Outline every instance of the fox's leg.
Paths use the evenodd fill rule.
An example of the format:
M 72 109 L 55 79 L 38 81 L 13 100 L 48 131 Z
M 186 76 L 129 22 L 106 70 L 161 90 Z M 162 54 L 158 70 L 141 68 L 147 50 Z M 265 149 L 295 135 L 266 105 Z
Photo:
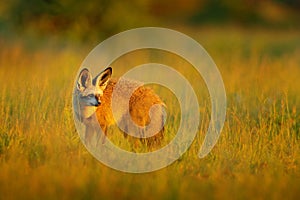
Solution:
M 160 132 L 159 131 L 158 139 L 161 140 L 164 138 L 164 133 L 165 129 L 164 125 L 165 121 L 165 117 L 163 114 L 161 117 L 161 126 L 162 128 Z
M 150 148 L 156 145 L 160 145 L 162 140 L 163 140 L 164 136 L 164 127 L 165 117 L 163 113 L 163 111 L 159 110 L 152 115 L 152 120 L 155 122 L 152 127 L 147 127 L 149 128 L 147 131 L 147 132 L 153 130 L 151 131 L 156 130 L 157 132 L 152 136 L 147 138 L 147 144 Z
M 129 129 L 128 123 L 124 120 L 122 120 L 123 125 L 122 123 L 122 125 L 124 130 L 122 131 L 123 133 L 124 138 L 127 138 L 130 130 Z
M 86 130 L 85 137 L 85 141 L 87 145 L 91 145 L 92 144 L 97 146 L 99 137 L 101 135 L 100 132 L 99 128 L 99 124 L 97 120 L 96 115 L 92 115 L 92 116 L 88 118 L 85 120 Z
M 103 134 L 101 134 L 101 138 L 102 136 L 101 140 L 102 144 L 104 144 L 106 140 L 107 134 L 107 125 L 100 125 L 103 132 Z
M 139 132 L 140 138 L 141 143 L 144 144 L 145 144 L 145 143 L 148 138 L 145 138 L 146 134 L 145 135 L 146 130 L 145 127 L 142 127 Z
M 93 125 L 88 123 L 87 125 L 86 123 L 85 138 L 85 143 L 87 146 L 91 144 L 91 140 L 93 135 L 94 129 Z
M 161 124 L 160 125 L 161 129 L 156 135 L 152 136 L 156 138 L 154 140 L 157 145 L 160 145 L 162 140 L 163 140 L 164 136 L 165 126 L 164 128 L 165 116 L 163 114 L 161 115 L 160 116 L 161 119 L 160 120 Z

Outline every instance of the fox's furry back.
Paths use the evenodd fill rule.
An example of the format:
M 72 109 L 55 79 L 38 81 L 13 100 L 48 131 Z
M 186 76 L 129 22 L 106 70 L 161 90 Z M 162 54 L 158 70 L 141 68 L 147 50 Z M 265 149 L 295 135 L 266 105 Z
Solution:
M 165 105 L 155 93 L 152 89 L 144 86 L 139 82 L 127 79 L 119 78 L 121 79 L 110 79 L 107 86 L 103 92 L 103 96 L 101 98 L 101 105 L 97 108 L 96 113 L 98 121 L 101 127 L 105 129 L 109 126 L 115 124 L 117 121 L 124 124 L 131 117 L 132 121 L 138 126 L 143 127 L 150 123 L 150 115 L 149 117 L 150 108 L 154 109 L 151 113 L 151 117 L 152 123 L 160 127 L 164 124 L 164 113 L 163 108 Z M 112 95 L 116 103 L 117 101 L 117 108 L 113 111 L 118 112 L 113 115 L 112 110 Z M 133 91 L 135 89 L 131 96 L 128 105 L 128 100 L 126 97 L 129 91 Z M 115 87 L 118 81 L 118 89 L 114 91 Z M 126 113 L 130 113 L 130 116 L 126 116 Z M 125 131 L 134 131 L 129 129 Z M 157 106 L 152 107 L 154 105 L 161 105 Z

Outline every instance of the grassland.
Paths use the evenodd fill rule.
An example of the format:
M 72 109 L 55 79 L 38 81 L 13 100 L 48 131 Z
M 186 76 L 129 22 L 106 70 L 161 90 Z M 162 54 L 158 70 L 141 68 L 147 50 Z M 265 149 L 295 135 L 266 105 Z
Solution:
M 201 111 L 202 119 L 198 137 L 189 150 L 176 162 L 162 170 L 145 174 L 129 174 L 113 170 L 100 163 L 90 155 L 81 142 L 74 126 L 71 102 L 74 79 L 81 62 L 93 45 L 78 46 L 70 44 L 60 47 L 47 42 L 37 48 L 26 45 L 21 41 L 0 41 L 0 123 L 0 199 L 110 199 L 115 198 L 138 199 L 295 199 L 300 196 L 300 127 L 299 123 L 300 89 L 299 77 L 300 73 L 300 32 L 293 31 L 243 30 L 234 28 L 220 29 L 209 28 L 196 30 L 183 29 L 184 32 L 197 39 L 206 49 L 215 61 L 223 77 L 228 99 L 227 117 L 220 139 L 211 153 L 203 159 L 197 159 L 197 153 L 209 120 L 209 99 L 204 90 Z M 193 77 L 193 72 L 182 66 L 182 71 Z M 168 101 L 168 94 L 163 100 Z M 167 132 L 172 132 L 170 125 Z

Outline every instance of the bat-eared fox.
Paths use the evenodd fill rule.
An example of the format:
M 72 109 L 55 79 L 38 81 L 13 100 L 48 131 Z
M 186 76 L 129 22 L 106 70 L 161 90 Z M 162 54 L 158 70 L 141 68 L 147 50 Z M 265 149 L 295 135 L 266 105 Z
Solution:
M 75 91 L 74 106 L 76 116 L 85 126 L 85 134 L 84 138 L 86 144 L 90 144 L 94 134 L 99 135 L 99 133 L 95 133 L 96 127 L 100 126 L 104 134 L 107 135 L 107 131 L 109 127 L 117 122 L 125 126 L 124 135 L 125 137 L 131 131 L 138 131 L 130 126 L 128 122 L 131 120 L 138 126 L 143 128 L 139 130 L 139 135 L 144 136 L 140 141 L 145 141 L 150 145 L 157 142 L 160 143 L 160 141 L 163 137 L 164 127 L 163 127 L 165 118 L 164 111 L 165 105 L 153 90 L 140 84 L 137 88 L 137 81 L 123 78 L 116 79 L 111 77 L 113 68 L 109 67 L 99 73 L 94 79 L 88 69 L 82 69 L 77 80 Z M 118 103 L 117 109 L 113 109 L 119 114 L 113 115 L 112 110 L 112 97 L 114 93 L 114 97 Z M 136 87 L 131 96 L 128 103 L 126 96 L 130 90 L 135 87 Z M 154 129 L 159 131 L 148 137 L 147 134 L 150 131 L 145 129 Z M 119 87 L 113 94 L 113 92 L 118 82 Z M 104 135 L 102 138 L 102 143 L 105 143 Z M 151 121 L 152 127 L 148 126 Z M 115 115 L 118 117 L 114 120 Z M 97 135 L 97 140 L 100 139 Z

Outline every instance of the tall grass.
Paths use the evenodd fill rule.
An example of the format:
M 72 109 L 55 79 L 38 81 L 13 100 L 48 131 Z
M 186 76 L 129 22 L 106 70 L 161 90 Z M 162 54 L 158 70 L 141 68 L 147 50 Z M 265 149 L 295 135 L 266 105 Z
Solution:
M 262 31 L 227 29 L 222 31 L 213 29 L 201 30 L 184 30 L 199 40 L 212 56 L 219 68 L 223 77 L 228 99 L 227 116 L 223 131 L 217 144 L 209 155 L 203 159 L 198 159 L 197 154 L 205 133 L 209 121 L 210 103 L 204 84 L 192 81 L 198 80 L 193 71 L 184 61 L 175 62 L 167 56 L 161 58 L 186 75 L 199 91 L 197 95 L 200 100 L 200 112 L 202 119 L 197 137 L 190 149 L 178 160 L 170 166 L 156 172 L 144 174 L 128 174 L 113 170 L 100 163 L 89 154 L 81 142 L 74 126 L 71 103 L 72 89 L 76 73 L 87 51 L 75 49 L 70 45 L 60 49 L 42 48 L 36 51 L 25 48 L 22 43 L 1 43 L 7 47 L 0 50 L 0 122 L 0 190 L 2 199 L 39 199 L 43 198 L 82 199 L 136 198 L 149 199 L 170 199 L 189 198 L 218 199 L 263 199 L 267 198 L 278 199 L 286 198 L 295 199 L 299 196 L 300 173 L 299 169 L 300 153 L 299 99 L 300 87 L 298 79 L 300 72 L 300 48 L 299 32 L 276 32 Z M 169 95 L 162 95 L 164 101 L 175 103 L 167 106 L 176 113 L 176 102 Z M 134 58 L 136 63 L 143 62 L 144 57 L 137 52 Z M 117 66 L 129 64 L 127 59 L 114 62 Z M 173 133 L 173 125 L 168 125 L 167 133 Z M 176 126 L 176 118 L 168 122 Z

